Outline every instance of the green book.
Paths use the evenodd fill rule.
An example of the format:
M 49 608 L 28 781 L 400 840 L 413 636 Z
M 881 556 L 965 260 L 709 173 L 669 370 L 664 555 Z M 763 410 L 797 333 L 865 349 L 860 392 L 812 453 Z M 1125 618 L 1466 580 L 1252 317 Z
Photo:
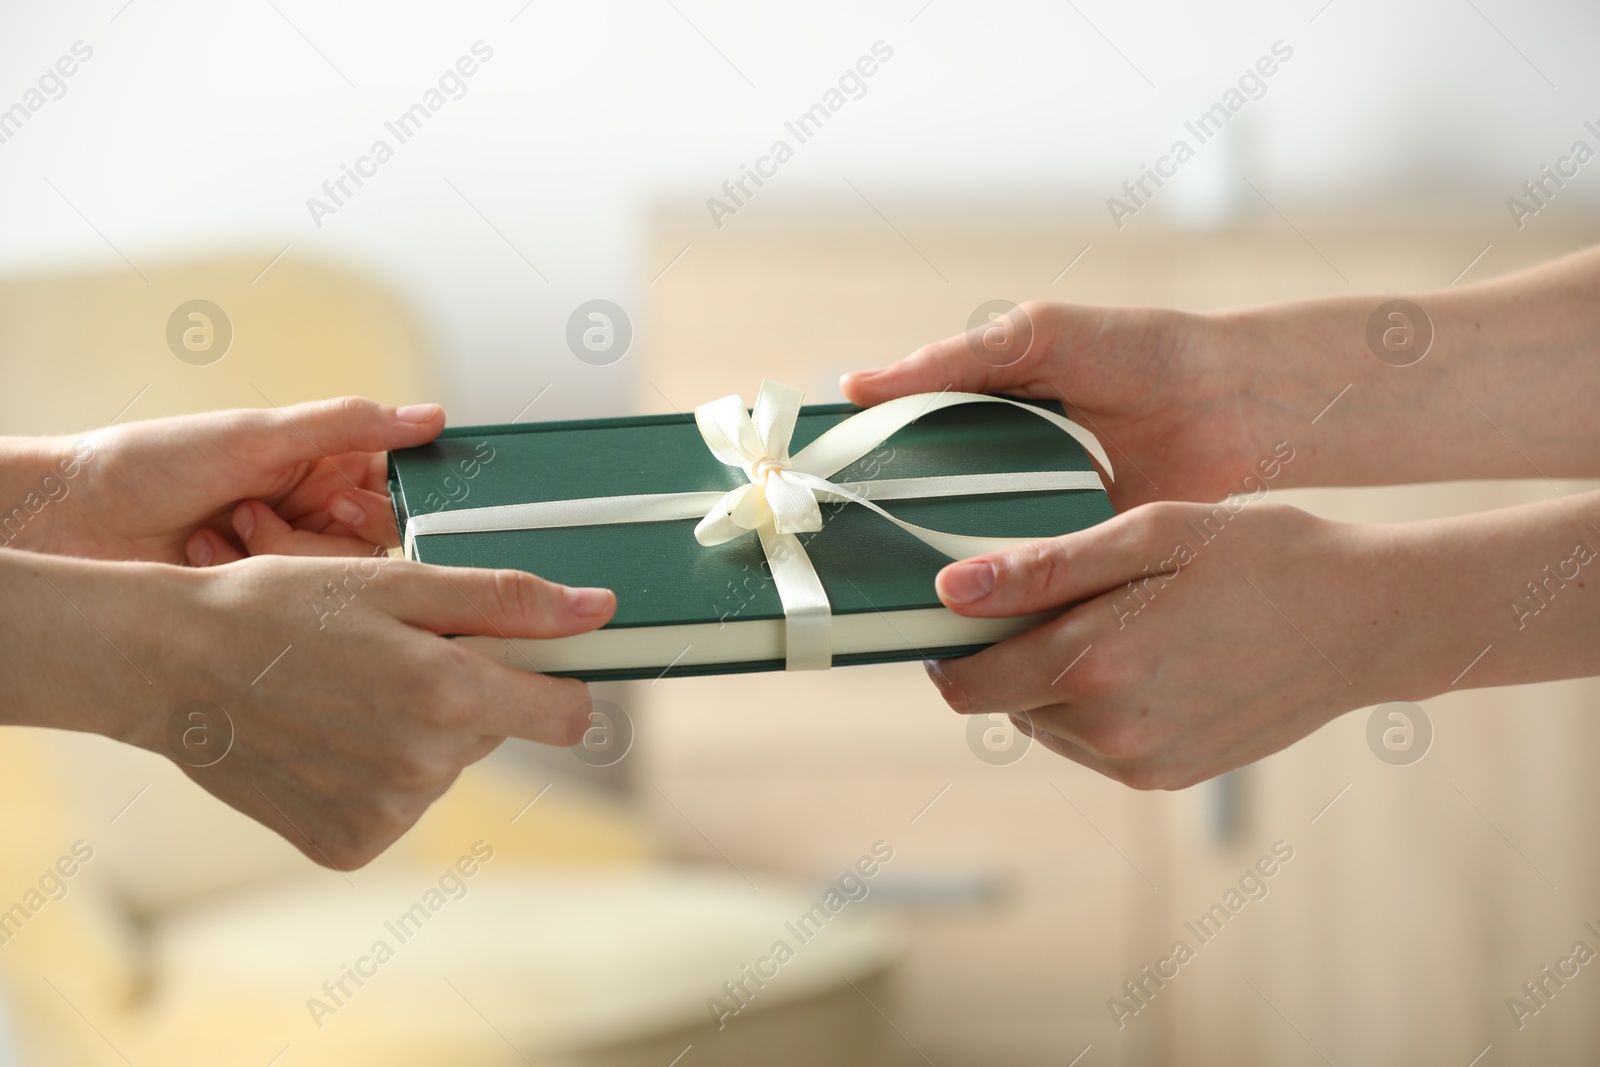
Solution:
M 431 564 L 521 569 L 563 584 L 612 588 L 619 604 L 613 621 L 594 633 L 550 641 L 459 637 L 501 663 L 549 674 L 600 680 L 778 670 L 785 669 L 784 613 L 756 532 L 707 548 L 693 536 L 697 518 L 547 528 L 415 535 L 413 557 Z M 689 415 L 666 415 L 446 429 L 434 443 L 390 454 L 390 486 L 400 530 L 415 516 L 533 502 L 664 493 L 726 492 L 748 481 L 743 472 L 716 459 Z M 950 559 L 858 503 L 824 502 L 822 530 L 798 535 L 831 604 L 833 666 L 969 655 L 1049 618 L 966 619 L 940 605 L 933 578 Z M 1092 472 L 1094 466 L 1079 442 L 1041 418 L 1005 404 L 981 403 L 936 410 L 895 433 L 870 453 L 829 478 L 836 483 L 1020 472 Z M 1114 515 L 1104 490 L 1083 488 L 874 501 L 903 521 L 949 533 L 988 537 L 1047 537 L 1088 527 Z M 802 407 L 792 436 L 794 452 L 861 409 L 837 404 Z

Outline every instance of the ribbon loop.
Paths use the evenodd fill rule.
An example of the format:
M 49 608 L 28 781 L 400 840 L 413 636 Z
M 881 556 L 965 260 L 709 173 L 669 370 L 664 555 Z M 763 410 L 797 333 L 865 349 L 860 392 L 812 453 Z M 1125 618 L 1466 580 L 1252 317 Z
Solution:
M 750 459 L 756 457 L 761 447 L 761 441 L 750 415 L 738 395 L 729 395 L 699 406 L 695 412 L 696 424 L 709 449 L 724 464 L 744 468 Z
M 789 447 L 800 410 L 803 394 L 800 390 L 765 379 L 759 389 L 753 415 L 755 429 L 770 461 L 785 466 L 789 463 Z

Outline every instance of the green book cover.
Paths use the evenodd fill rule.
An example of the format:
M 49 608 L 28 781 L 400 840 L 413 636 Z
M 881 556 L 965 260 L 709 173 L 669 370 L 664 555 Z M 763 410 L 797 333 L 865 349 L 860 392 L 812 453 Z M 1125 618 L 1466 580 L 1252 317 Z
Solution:
M 473 639 L 475 646 L 514 666 L 595 680 L 784 669 L 783 649 L 770 647 L 784 614 L 755 532 L 714 548 L 698 544 L 692 520 L 431 535 L 416 538 L 415 558 L 433 564 L 521 569 L 564 584 L 609 587 L 617 593 L 617 614 L 599 633 L 610 646 L 603 665 L 566 654 L 582 639 L 508 642 Z M 636 494 L 730 490 L 745 482 L 745 474 L 712 456 L 691 416 L 669 415 L 449 428 L 433 443 L 391 454 L 389 482 L 401 530 L 413 515 L 508 504 Z M 799 535 L 831 603 L 836 633 L 848 639 L 854 628 L 877 628 L 876 648 L 852 652 L 835 643 L 834 665 L 968 655 L 1000 639 L 997 631 L 918 648 L 914 633 L 937 634 L 960 618 L 942 608 L 934 590 L 934 575 L 949 559 L 859 504 L 823 502 L 823 529 Z M 971 404 L 937 410 L 906 427 L 829 480 L 835 482 L 1030 471 L 1091 471 L 1094 467 L 1081 445 L 1050 423 L 1007 404 Z M 1081 529 L 1113 516 L 1104 490 L 1087 489 L 881 501 L 884 508 L 905 521 L 945 532 L 992 537 L 1046 537 Z M 836 404 L 804 407 L 794 429 L 795 452 L 860 409 Z M 681 650 L 670 663 L 664 649 L 683 646 L 663 633 L 692 634 L 701 648 Z M 735 633 L 743 634 L 745 653 L 716 654 Z

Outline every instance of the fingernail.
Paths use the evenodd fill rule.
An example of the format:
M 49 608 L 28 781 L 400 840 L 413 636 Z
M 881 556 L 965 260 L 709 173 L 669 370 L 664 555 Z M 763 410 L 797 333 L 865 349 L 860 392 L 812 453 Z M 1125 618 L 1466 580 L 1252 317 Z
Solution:
M 400 421 L 411 423 L 425 423 L 434 419 L 441 409 L 439 405 L 430 403 L 404 406 L 397 409 L 396 416 Z
M 209 538 L 202 536 L 197 536 L 190 542 L 189 551 L 189 556 L 193 565 L 199 567 L 205 567 L 210 565 L 214 558 L 214 547 Z
M 336 497 L 329 503 L 329 513 L 340 522 L 353 529 L 365 523 L 366 515 L 363 509 L 352 500 L 346 497 Z
M 995 585 L 996 573 L 993 564 L 985 559 L 952 564 L 941 571 L 938 578 L 939 588 L 947 601 L 964 604 L 978 600 L 991 592 Z
M 591 616 L 603 613 L 609 608 L 612 597 L 611 591 L 603 588 L 591 587 L 566 587 L 565 597 L 568 610 L 573 614 L 579 616 Z
M 850 372 L 841 376 L 841 383 L 847 380 L 860 381 L 872 378 L 884 372 L 882 368 Z
M 238 506 L 233 515 L 233 526 L 240 539 L 248 543 L 253 534 L 256 524 L 252 511 L 248 504 Z

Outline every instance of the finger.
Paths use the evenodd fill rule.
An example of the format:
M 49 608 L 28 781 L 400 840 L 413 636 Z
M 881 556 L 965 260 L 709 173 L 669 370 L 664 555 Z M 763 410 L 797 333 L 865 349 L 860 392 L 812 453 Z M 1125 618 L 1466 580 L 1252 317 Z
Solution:
M 536 673 L 536 665 L 524 659 L 509 667 L 458 642 L 438 641 L 446 647 L 444 659 L 419 656 L 419 661 L 434 664 L 430 674 L 440 685 L 443 700 L 458 704 L 464 732 L 478 734 L 456 753 L 463 765 L 479 760 L 508 736 L 567 748 L 581 741 L 592 724 L 591 713 L 594 709 L 586 683 L 576 679 L 551 677 Z M 393 574 L 402 577 L 408 568 L 441 573 L 450 569 L 402 563 Z
M 1182 789 L 1255 761 L 1280 749 L 1288 742 L 1280 740 L 1230 753 L 1217 762 L 1196 762 L 1185 748 L 1164 748 L 1148 731 L 1141 728 L 1136 717 L 1125 714 L 1088 719 L 1077 706 L 1059 705 L 1035 710 L 1029 717 L 1030 735 L 1048 748 L 1096 772 L 1137 790 Z
M 591 717 L 593 706 L 587 685 L 578 679 L 554 678 L 501 665 L 485 659 L 485 663 L 494 669 L 496 676 L 491 687 L 485 693 L 485 707 L 495 709 L 495 730 L 503 735 L 555 746 L 570 747 L 581 742 L 592 724 Z
M 364 470 L 359 472 L 357 482 L 362 488 L 381 494 L 388 502 L 388 463 L 386 454 L 374 453 L 367 458 Z
M 479 762 L 497 750 L 503 743 L 507 735 L 494 734 L 481 737 L 461 750 L 459 757 L 463 767 Z
M 327 502 L 327 512 L 352 534 L 370 544 L 396 548 L 400 542 L 393 509 L 388 495 L 371 491 L 346 489 L 335 493 Z
M 583 741 L 590 728 L 595 728 L 594 702 L 589 696 L 589 685 L 575 678 L 552 678 L 502 667 L 521 677 L 524 691 L 530 691 L 518 708 L 518 721 L 507 732 L 507 736 L 570 749 Z
M 864 407 L 912 393 L 946 390 L 988 393 L 1004 390 L 1033 396 L 1029 387 L 1044 377 L 1043 371 L 1049 339 L 1041 336 L 1044 317 L 1035 304 L 1033 312 L 1018 306 L 1001 319 L 983 323 L 963 333 L 926 345 L 887 368 L 849 373 L 840 379 L 840 388 L 851 402 Z
M 1012 717 L 1012 722 L 1018 730 L 1049 750 L 1100 774 L 1115 778 L 1115 769 L 1112 764 L 1053 728 L 1070 710 L 1066 705 L 1038 709 L 1032 713 L 1020 713 Z
M 1160 503 L 1143 505 L 1090 528 L 953 563 L 940 570 L 935 588 L 942 602 L 957 613 L 975 617 L 1011 617 L 1079 602 L 1135 581 L 1164 583 L 1192 554 L 1182 542 L 1182 505 Z
M 1019 710 L 1035 726 L 1071 743 L 1098 762 L 1073 758 L 1129 784 L 1170 780 L 1153 777 L 1154 772 L 1172 769 L 1161 765 L 1162 752 L 1175 753 L 1167 721 L 1130 700 L 1129 682 L 1150 676 L 1154 666 L 1115 640 L 1085 641 L 1087 619 L 1080 613 L 1062 623 L 1052 623 L 963 659 L 940 661 L 934 681 L 953 710 L 969 713 L 997 705 Z M 1103 608 L 1100 601 L 1083 608 Z
M 1117 762 L 1091 744 L 1091 737 L 1095 736 L 1093 726 L 1088 725 L 1089 714 L 1086 709 L 1074 705 L 1058 704 L 1036 708 L 1024 715 L 1030 735 L 1054 751 L 1109 777 L 1116 777 Z
M 412 405 L 398 408 L 360 397 L 345 397 L 290 406 L 273 410 L 254 410 L 241 414 L 247 420 L 256 444 L 271 464 L 315 460 L 352 452 L 379 452 L 423 444 L 435 438 L 445 424 L 444 410 L 437 404 Z
M 233 528 L 250 555 L 333 556 L 374 556 L 375 545 L 356 538 L 295 529 L 282 519 L 273 509 L 258 501 L 246 501 L 236 507 L 232 516 Z
M 1079 734 L 1076 724 L 1083 714 L 1082 708 L 1066 703 L 1049 703 L 1064 700 L 1065 693 L 1048 692 L 1043 696 L 1024 697 L 1032 710 L 1024 710 L 1018 700 L 1019 692 L 986 685 L 982 690 L 982 700 L 975 700 L 969 695 L 966 681 L 950 668 L 967 660 L 955 661 L 926 661 L 924 667 L 951 707 L 959 714 L 992 714 L 997 710 L 1007 715 L 1017 730 L 1054 752 L 1104 775 L 1116 777 L 1113 762 L 1092 749 Z
M 970 656 L 929 662 L 927 672 L 952 710 L 969 715 L 997 705 L 1030 713 L 1037 708 L 1084 699 L 1091 687 L 1079 684 L 1087 677 L 1102 673 L 1108 652 L 1081 636 L 1087 628 L 1071 613 Z
M 246 557 L 243 553 L 215 530 L 203 527 L 191 534 L 185 546 L 185 557 L 189 564 L 196 567 L 216 566 L 237 561 Z
M 381 603 L 401 621 L 437 633 L 544 639 L 574 635 L 596 629 L 610 620 L 617 606 L 614 594 L 608 589 L 563 586 L 521 571 L 480 568 L 438 567 L 398 560 L 374 562 L 389 575 L 382 583 Z

